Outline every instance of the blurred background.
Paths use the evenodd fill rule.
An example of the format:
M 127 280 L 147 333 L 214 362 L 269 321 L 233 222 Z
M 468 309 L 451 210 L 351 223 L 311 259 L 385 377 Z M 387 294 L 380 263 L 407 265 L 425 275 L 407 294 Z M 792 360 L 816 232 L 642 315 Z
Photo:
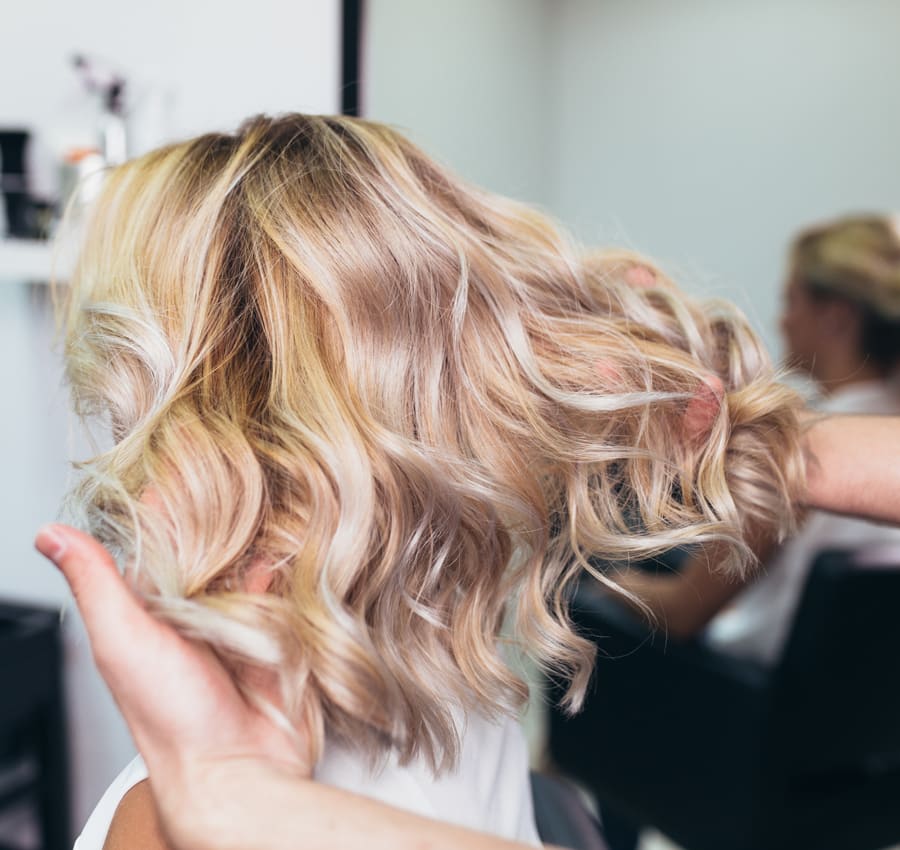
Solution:
M 0 214 L 0 371 L 3 402 L 0 437 L 5 485 L 0 496 L 0 599 L 55 608 L 66 604 L 63 583 L 30 549 L 35 529 L 58 514 L 71 460 L 88 450 L 67 413 L 45 284 L 53 273 L 53 235 L 61 205 L 77 183 L 105 162 L 205 130 L 228 129 L 259 111 L 336 112 L 355 105 L 362 115 L 394 124 L 473 183 L 544 207 L 586 243 L 626 245 L 656 257 L 690 292 L 728 297 L 742 307 L 777 358 L 781 350 L 778 325 L 787 244 L 800 227 L 841 213 L 900 208 L 900 50 L 900 5 L 890 0 L 758 0 L 749 4 L 714 0 L 401 0 L 257 2 L 162 0 L 152 6 L 100 0 L 35 0 L 4 9 L 0 73 L 0 124 L 5 212 Z M 94 672 L 75 613 L 62 622 L 73 828 L 78 826 L 132 752 L 128 735 Z M 18 683 L 0 680 L 0 700 Z M 20 825 L 17 841 L 38 841 Z

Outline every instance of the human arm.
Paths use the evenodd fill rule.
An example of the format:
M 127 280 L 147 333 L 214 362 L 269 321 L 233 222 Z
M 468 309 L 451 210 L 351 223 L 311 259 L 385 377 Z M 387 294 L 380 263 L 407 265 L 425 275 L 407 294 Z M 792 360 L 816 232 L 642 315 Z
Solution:
M 301 746 L 246 703 L 226 670 L 213 653 L 182 638 L 173 629 L 150 616 L 127 587 L 108 552 L 89 536 L 62 526 L 50 526 L 37 535 L 36 547 L 59 567 L 69 583 L 83 617 L 99 669 L 115 697 L 150 771 L 150 785 L 137 786 L 122 803 L 107 842 L 107 850 L 332 850 L 337 847 L 355 850 L 515 850 L 523 845 L 420 817 L 314 781 Z
M 523 850 L 525 845 L 408 813 L 365 797 L 273 770 L 270 763 L 257 759 L 233 763 L 212 763 L 193 777 L 197 784 L 183 799 L 181 808 L 158 814 L 149 784 L 137 785 L 119 807 L 105 850 L 333 850 L 337 847 L 352 850 Z M 163 833 L 173 836 L 170 844 Z
M 827 416 L 808 412 L 804 414 L 806 432 L 804 446 L 807 457 L 806 505 L 811 508 L 891 523 L 900 523 L 900 417 L 861 415 L 843 415 Z M 727 554 L 725 545 L 713 544 L 695 549 L 677 574 L 654 574 L 633 570 L 616 575 L 616 584 L 642 601 L 661 629 L 675 638 L 688 638 L 700 632 L 755 576 L 755 571 L 741 577 L 719 568 Z M 774 540 L 758 535 L 747 541 L 759 562 L 766 563 L 775 548 Z M 623 596 L 622 600 L 640 610 L 634 602 Z
M 686 639 L 697 634 L 737 595 L 745 588 L 752 576 L 733 574 L 721 566 L 730 553 L 728 547 L 720 542 L 693 549 L 677 573 L 651 573 L 634 569 L 623 571 L 615 576 L 616 585 L 638 599 L 644 607 L 624 595 L 619 597 L 641 614 L 650 613 L 656 626 L 672 637 Z M 757 559 L 764 562 L 774 549 L 774 542 L 765 535 L 755 535 L 748 543 Z
M 807 417 L 806 447 L 807 455 L 807 489 L 806 502 L 811 508 L 900 525 L 900 416 L 855 415 L 817 416 L 810 413 Z

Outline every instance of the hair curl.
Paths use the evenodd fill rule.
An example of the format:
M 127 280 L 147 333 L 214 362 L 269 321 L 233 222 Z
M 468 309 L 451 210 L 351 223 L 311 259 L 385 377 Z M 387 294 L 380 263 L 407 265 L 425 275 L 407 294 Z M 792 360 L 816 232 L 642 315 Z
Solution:
M 395 131 L 360 119 L 290 115 L 250 119 L 234 135 L 212 134 L 163 148 L 113 170 L 93 214 L 63 311 L 69 377 L 80 413 L 108 417 L 118 442 L 88 462 L 74 495 L 94 533 L 117 551 L 152 608 L 188 635 L 207 642 L 237 669 L 248 665 L 277 673 L 288 717 L 308 724 L 320 746 L 325 734 L 375 755 L 394 747 L 402 760 L 423 756 L 437 769 L 454 763 L 458 745 L 452 705 L 491 714 L 518 709 L 528 690 L 504 656 L 501 625 L 546 669 L 572 678 L 567 703 L 578 708 L 591 671 L 594 647 L 571 629 L 565 591 L 594 554 L 613 560 L 654 555 L 674 545 L 716 539 L 732 541 L 740 558 L 747 523 L 785 530 L 802 478 L 797 396 L 774 381 L 769 361 L 745 321 L 728 305 L 691 301 L 637 255 L 580 253 L 542 213 L 461 183 Z M 684 411 L 714 374 L 725 386 L 700 437 L 684 434 Z M 635 285 L 628 277 L 635 266 L 650 270 L 650 285 Z

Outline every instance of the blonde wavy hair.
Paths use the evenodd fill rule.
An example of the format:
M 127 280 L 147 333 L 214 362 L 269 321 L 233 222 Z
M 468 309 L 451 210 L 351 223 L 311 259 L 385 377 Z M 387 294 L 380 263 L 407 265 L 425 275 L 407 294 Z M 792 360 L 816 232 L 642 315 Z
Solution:
M 883 215 L 867 214 L 845 216 L 807 229 L 794 239 L 790 252 L 790 271 L 804 284 L 820 292 L 833 294 L 849 299 L 884 320 L 900 323 L 900 232 L 897 220 Z
M 92 531 L 116 550 L 153 610 L 235 666 L 276 673 L 287 718 L 307 725 L 320 748 L 325 735 L 374 756 L 395 750 L 402 762 L 421 756 L 437 770 L 452 765 L 459 749 L 454 706 L 491 716 L 519 709 L 528 691 L 503 645 L 514 640 L 550 672 L 572 679 L 566 703 L 577 710 L 590 675 L 595 648 L 572 630 L 566 611 L 567 588 L 595 554 L 612 560 L 651 556 L 675 545 L 717 539 L 732 541 L 740 561 L 748 523 L 785 531 L 802 478 L 797 396 L 774 381 L 768 359 L 745 321 L 730 306 L 690 301 L 647 261 L 627 253 L 581 253 L 544 214 L 462 183 L 388 126 L 347 118 L 290 115 L 252 118 L 234 134 L 213 134 L 165 147 L 113 170 L 99 199 L 63 307 L 68 373 L 79 413 L 106 418 L 118 442 L 86 463 L 74 495 Z M 685 428 L 685 410 L 705 393 L 707 416 L 699 434 Z M 724 391 L 709 390 L 712 375 Z
M 797 236 L 791 245 L 789 271 L 792 281 L 806 291 L 807 295 L 820 302 L 839 300 L 853 305 L 859 313 L 860 323 L 858 342 L 859 354 L 886 377 L 900 367 L 900 232 L 897 219 L 882 215 L 867 214 L 845 216 L 808 229 Z M 810 363 L 800 363 L 803 367 L 810 368 Z

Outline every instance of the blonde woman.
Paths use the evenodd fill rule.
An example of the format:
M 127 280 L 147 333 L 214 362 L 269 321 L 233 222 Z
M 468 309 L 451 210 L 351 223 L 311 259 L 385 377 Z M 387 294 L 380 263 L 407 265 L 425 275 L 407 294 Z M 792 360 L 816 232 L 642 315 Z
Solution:
M 740 316 L 725 305 L 693 303 L 641 259 L 625 254 L 581 255 L 548 219 L 531 209 L 465 185 L 388 127 L 359 120 L 293 115 L 249 120 L 236 134 L 213 134 L 167 147 L 113 170 L 93 213 L 64 309 L 68 371 L 78 410 L 109 422 L 116 446 L 87 462 L 74 497 L 90 530 L 115 553 L 148 610 L 183 637 L 206 646 L 267 724 L 263 750 L 322 782 L 441 820 L 536 845 L 524 744 L 515 718 L 528 693 L 515 661 L 520 651 L 571 683 L 566 704 L 577 710 L 592 669 L 593 646 L 572 632 L 565 610 L 566 588 L 592 557 L 645 557 L 687 542 L 720 541 L 730 548 L 736 568 L 747 561 L 746 529 L 788 530 L 805 480 L 797 396 L 774 381 L 768 359 Z M 79 849 L 159 845 L 143 762 L 136 761 L 114 783 L 80 838 Z
M 310 770 L 290 769 L 270 756 L 268 741 L 274 731 L 245 701 L 215 656 L 178 635 L 173 629 L 150 616 L 126 587 L 107 551 L 81 532 L 58 525 L 43 528 L 35 544 L 66 576 L 85 621 L 98 665 L 119 704 L 153 776 L 153 800 L 160 819 L 154 840 L 169 841 L 176 850 L 313 850 L 338 847 L 355 850 L 431 848 L 435 850 L 511 850 L 525 845 L 423 818 L 309 781 Z M 868 417 L 816 418 L 805 435 L 805 448 L 810 460 L 805 501 L 813 507 L 900 524 L 900 418 Z M 169 681 L 177 693 L 174 699 L 160 692 L 154 682 Z M 135 804 L 138 831 L 147 829 L 140 821 L 148 794 Z M 120 640 L 126 630 L 131 639 Z
M 512 850 L 526 845 L 423 818 L 309 781 L 310 771 L 272 759 L 268 742 L 276 731 L 246 703 L 218 659 L 149 615 L 126 587 L 107 551 L 81 532 L 59 525 L 42 528 L 35 545 L 65 574 L 85 621 L 98 665 L 117 700 L 153 776 L 153 800 L 161 823 L 153 822 L 154 841 L 170 841 L 175 850 L 314 850 L 337 847 L 356 850 L 431 848 L 435 850 Z M 804 502 L 819 509 L 900 524 L 900 418 L 843 416 L 811 421 L 803 440 L 809 461 Z M 135 805 L 136 831 L 146 833 L 147 792 Z M 155 680 L 166 680 L 176 689 L 174 700 L 155 686 Z M 153 677 L 134 677 L 135 669 L 153 673 Z M 131 640 L 120 640 L 126 630 Z

